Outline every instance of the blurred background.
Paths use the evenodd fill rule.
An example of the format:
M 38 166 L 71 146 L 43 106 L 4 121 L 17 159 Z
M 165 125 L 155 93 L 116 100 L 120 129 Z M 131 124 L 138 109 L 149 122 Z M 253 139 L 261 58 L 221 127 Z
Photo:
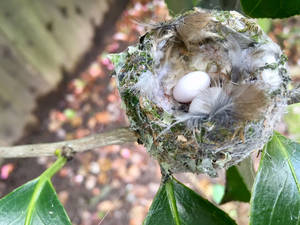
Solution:
M 113 66 L 106 56 L 110 53 L 120 52 L 138 41 L 138 37 L 147 31 L 145 25 L 167 20 L 170 16 L 163 0 L 94 0 L 84 1 L 10 0 L 12 1 L 0 1 L 0 146 L 49 142 L 73 139 L 127 125 L 126 115 L 121 108 L 121 103 L 112 74 Z M 141 225 L 160 183 L 160 172 L 157 163 L 149 157 L 143 146 L 133 143 L 120 146 L 109 146 L 78 154 L 54 177 L 53 182 L 59 197 L 74 225 L 125 225 Z M 279 44 L 287 56 L 293 82 L 300 82 L 300 16 L 282 20 L 259 20 L 260 24 L 273 40 Z M 56 159 L 49 157 L 0 160 L 0 198 L 17 187 L 36 177 Z M 180 174 L 175 177 L 214 203 L 219 203 L 224 192 L 224 171 L 220 171 L 218 178 L 210 178 L 205 175 Z M 300 141 L 300 104 L 288 107 L 287 113 L 276 129 L 290 138 Z M 219 206 L 241 225 L 248 224 L 249 205 L 245 203 L 232 202 Z M 257 169 L 259 158 L 255 152 L 253 158 Z

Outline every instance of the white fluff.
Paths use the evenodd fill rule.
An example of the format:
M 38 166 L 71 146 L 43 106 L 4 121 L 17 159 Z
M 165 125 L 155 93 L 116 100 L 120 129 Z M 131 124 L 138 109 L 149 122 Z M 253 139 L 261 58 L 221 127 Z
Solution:
M 160 92 L 161 92 L 160 88 L 159 81 L 156 76 L 153 75 L 150 71 L 146 71 L 140 75 L 138 82 L 133 86 L 133 89 L 140 92 L 141 94 L 145 96 L 150 100 L 154 100 L 155 96 Z
M 281 52 L 281 51 L 278 45 L 272 42 L 270 42 L 262 45 L 255 49 L 249 54 L 248 55 L 249 59 L 247 59 L 250 63 L 251 61 L 251 70 L 255 70 L 258 68 L 265 66 L 269 64 L 277 63 L 277 59 L 279 56 Z
M 264 55 L 263 54 L 251 56 L 253 57 L 249 59 L 253 60 L 252 61 L 252 67 L 251 69 L 255 70 L 255 69 L 263 67 L 267 65 L 272 64 L 277 62 L 275 55 L 273 53 L 269 53 Z
M 269 86 L 271 91 L 273 91 L 279 88 L 282 82 L 282 80 L 278 72 L 278 70 L 266 69 L 262 71 L 261 76 L 263 81 Z
M 153 48 L 154 48 L 153 51 L 153 57 L 155 65 L 159 65 L 161 61 L 161 60 L 164 56 L 163 48 L 166 43 L 166 40 L 162 40 L 159 44 L 158 42 L 158 45 L 155 45 L 154 43 Z
M 202 92 L 196 97 L 194 98 L 189 107 L 189 113 L 196 114 L 201 113 L 206 114 L 210 114 L 212 110 L 212 109 L 217 101 L 219 99 L 224 95 L 226 95 L 222 89 L 221 87 L 211 87 L 213 88 L 208 88 L 208 89 Z
M 210 78 L 208 74 L 204 72 L 200 71 L 195 71 L 187 74 L 180 79 L 175 86 L 173 90 L 173 96 L 175 100 L 182 103 L 186 103 L 190 102 L 197 96 L 200 91 L 205 89 L 209 87 L 210 83 Z
M 171 104 L 165 96 L 165 95 L 161 86 L 161 82 L 159 77 L 155 74 L 149 71 L 143 72 L 140 76 L 138 82 L 131 88 L 135 91 L 138 91 L 139 93 L 147 98 L 152 101 L 160 107 L 164 109 L 165 111 L 170 113 L 172 110 L 172 106 Z

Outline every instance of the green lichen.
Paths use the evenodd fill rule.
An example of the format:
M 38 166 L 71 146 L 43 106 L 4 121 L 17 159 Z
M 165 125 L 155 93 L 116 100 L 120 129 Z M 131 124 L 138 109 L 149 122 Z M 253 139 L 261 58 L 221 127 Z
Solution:
M 231 17 L 232 19 L 232 13 L 231 15 L 230 11 L 214 11 L 212 12 L 213 16 L 215 16 L 217 20 L 221 22 L 225 22 L 229 20 Z

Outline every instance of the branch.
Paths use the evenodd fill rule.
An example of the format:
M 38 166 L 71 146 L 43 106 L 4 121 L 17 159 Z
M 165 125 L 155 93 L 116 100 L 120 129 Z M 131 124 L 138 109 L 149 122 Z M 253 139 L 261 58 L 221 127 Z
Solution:
M 74 152 L 81 152 L 92 149 L 109 145 L 120 144 L 138 141 L 133 131 L 130 131 L 129 128 L 118 128 L 111 131 L 101 133 L 78 139 L 67 141 L 40 144 L 24 145 L 8 147 L 0 147 L 0 158 L 24 158 L 29 157 L 50 156 L 54 156 L 57 149 L 61 149 L 65 147 L 69 148 Z M 300 103 L 300 85 L 292 89 L 289 93 L 289 99 L 288 104 Z
M 57 149 L 61 149 L 65 147 L 69 148 L 74 152 L 81 152 L 92 149 L 109 145 L 120 144 L 131 142 L 135 142 L 137 139 L 133 131 L 129 130 L 129 128 L 119 128 L 98 134 L 96 134 L 82 138 L 68 141 L 49 143 L 38 144 L 24 145 L 8 147 L 0 147 L 0 158 L 24 158 L 29 157 L 50 156 L 54 156 Z
M 288 103 L 289 105 L 293 104 L 300 103 L 300 85 L 298 85 L 289 92 L 289 99 Z

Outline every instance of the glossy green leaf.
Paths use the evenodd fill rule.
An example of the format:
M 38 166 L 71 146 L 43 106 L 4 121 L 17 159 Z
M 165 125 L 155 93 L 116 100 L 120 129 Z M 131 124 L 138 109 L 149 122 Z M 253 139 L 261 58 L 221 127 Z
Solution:
M 227 214 L 212 204 L 208 200 L 204 199 L 192 190 L 182 184 L 173 178 L 171 178 L 160 186 L 159 190 L 154 199 L 150 209 L 146 218 L 143 225 L 211 225 L 232 225 L 236 224 Z
M 241 4 L 244 12 L 249 16 L 255 18 L 282 18 L 289 17 L 295 15 L 300 14 L 300 1 L 298 0 L 241 0 Z
M 165 0 L 172 16 L 173 15 L 179 14 L 192 9 L 194 7 L 199 7 L 207 9 L 222 10 L 232 10 L 241 11 L 240 2 L 240 0 Z
M 234 10 L 242 13 L 241 5 L 240 4 L 240 0 L 219 0 L 221 5 L 221 9 L 224 10 Z M 214 9 L 216 8 L 211 8 Z
M 50 179 L 64 164 L 66 160 L 63 158 L 59 158 L 56 162 L 39 177 L 21 186 L 0 200 L 0 225 L 72 225 L 63 207 L 59 201 Z
M 248 157 L 238 165 L 230 167 L 226 172 L 226 182 L 225 193 L 221 202 L 221 204 L 231 201 L 235 201 L 248 202 L 250 201 L 251 193 L 251 191 L 255 176 L 255 173 L 253 167 L 253 163 L 251 159 L 251 157 Z
M 277 133 L 275 133 L 271 141 L 264 148 L 260 165 L 254 186 L 251 201 L 250 224 L 253 225 L 260 225 L 264 224 L 271 225 L 300 225 L 300 144 L 292 141 Z

